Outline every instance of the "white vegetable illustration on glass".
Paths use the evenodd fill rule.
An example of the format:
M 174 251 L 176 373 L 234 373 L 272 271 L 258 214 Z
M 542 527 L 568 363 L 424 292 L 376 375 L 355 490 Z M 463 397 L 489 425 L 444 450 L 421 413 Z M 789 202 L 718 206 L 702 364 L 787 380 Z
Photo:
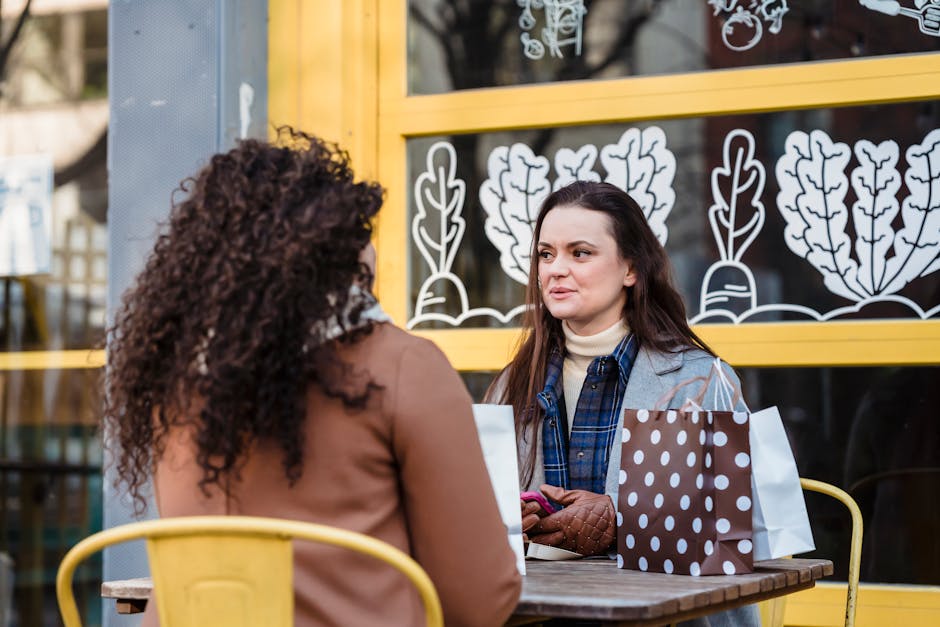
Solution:
M 763 164 L 755 158 L 755 140 L 748 131 L 738 129 L 729 133 L 724 140 L 722 165 L 714 169 L 711 176 L 713 203 L 708 212 L 708 217 L 721 259 L 710 266 L 703 280 L 701 290 L 700 311 L 705 312 L 714 309 L 737 313 L 743 313 L 757 306 L 755 281 L 751 270 L 741 262 L 741 257 L 761 230 L 765 217 L 765 209 L 761 199 L 765 181 L 765 170 Z
M 526 144 L 517 143 L 510 146 L 499 146 L 490 153 L 487 163 L 488 177 L 480 187 L 480 201 L 486 214 L 485 231 L 489 240 L 500 252 L 500 264 L 506 275 L 525 286 L 527 281 L 534 224 L 540 205 L 552 190 L 548 177 L 549 163 L 545 157 L 535 155 Z
M 789 10 L 787 0 L 706 0 L 712 7 L 714 16 L 722 15 L 721 38 L 726 47 L 734 51 L 746 51 L 757 45 L 763 37 L 764 23 L 769 24 L 768 31 L 773 34 L 778 34 L 782 28 L 782 19 Z
M 415 303 L 414 315 L 408 323 L 408 329 L 427 321 L 439 321 L 458 326 L 468 318 L 476 316 L 491 316 L 505 322 L 522 312 L 522 305 L 505 314 L 490 308 L 469 308 L 467 292 L 461 278 L 454 274 L 451 269 L 466 227 L 462 214 L 466 190 L 466 183 L 456 176 L 457 159 L 454 148 L 449 142 L 437 142 L 429 148 L 426 159 L 426 170 L 419 175 L 414 186 L 415 215 L 412 221 L 412 240 L 431 269 L 431 274 L 422 284 Z M 454 307 L 448 303 L 456 302 L 459 312 L 456 317 L 446 312 Z
M 853 152 L 846 143 L 834 142 L 824 131 L 796 131 L 787 136 L 785 151 L 776 164 L 777 206 L 785 221 L 784 240 L 790 250 L 810 263 L 821 275 L 828 290 L 855 303 L 823 313 L 806 306 L 788 303 L 757 304 L 758 287 L 751 271 L 742 261 L 742 255 L 762 228 L 766 213 L 760 197 L 764 186 L 764 166 L 754 158 L 754 138 L 746 131 L 738 129 L 725 138 L 722 164 L 712 171 L 713 204 L 708 215 L 721 261 L 714 263 L 707 272 L 701 288 L 700 311 L 691 322 L 715 321 L 723 319 L 738 323 L 764 312 L 790 312 L 821 321 L 856 312 L 874 302 L 900 302 L 924 320 L 940 313 L 940 304 L 928 310 L 896 293 L 916 279 L 940 269 L 940 130 L 931 131 L 922 142 L 907 149 L 905 182 L 910 193 L 900 205 L 902 227 L 895 233 L 893 225 L 899 211 L 897 195 L 901 185 L 898 144 L 892 140 L 876 145 L 866 140 L 858 140 L 853 148 L 857 163 L 848 178 L 845 173 Z M 856 198 L 849 212 L 845 200 L 850 182 Z M 855 236 L 854 243 L 846 232 L 850 217 Z
M 641 206 L 654 233 L 664 246 L 669 235 L 665 221 L 675 204 L 675 193 L 672 186 L 676 167 L 675 156 L 666 147 L 666 137 L 661 128 L 653 126 L 642 130 L 634 128 L 626 130 L 617 143 L 603 147 L 600 152 L 601 161 L 607 172 L 605 181 L 623 189 Z
M 712 203 L 706 211 L 719 258 L 706 271 L 700 290 L 700 309 L 691 322 L 743 322 L 764 313 L 787 313 L 819 321 L 855 314 L 870 303 L 889 302 L 903 305 L 923 320 L 940 314 L 940 304 L 915 302 L 899 293 L 912 282 L 940 270 L 940 128 L 929 132 L 922 142 L 908 147 L 901 165 L 899 146 L 893 139 L 876 144 L 861 138 L 853 146 L 833 140 L 822 130 L 791 132 L 775 168 L 777 187 L 776 205 L 784 222 L 783 238 L 787 248 L 817 270 L 826 289 L 852 303 L 824 312 L 797 303 L 761 303 L 759 286 L 745 256 L 763 229 L 767 215 L 763 197 L 767 170 L 759 159 L 755 138 L 748 130 L 735 129 L 724 138 L 721 162 L 711 172 Z M 540 205 L 551 191 L 576 180 L 605 181 L 623 188 L 637 200 L 662 243 L 668 238 L 667 218 L 675 204 L 674 178 L 677 164 L 661 128 L 627 129 L 614 144 L 557 149 L 552 161 L 521 143 L 493 148 L 487 160 L 487 175 L 478 192 L 484 218 L 483 231 L 499 256 L 500 267 L 508 278 L 522 285 L 527 283 L 534 224 Z M 451 271 L 466 228 L 463 216 L 467 185 L 457 174 L 457 156 L 450 142 L 436 142 L 427 153 L 426 168 L 415 181 L 412 239 L 431 271 L 419 290 L 409 328 L 430 320 L 458 326 L 470 317 L 487 316 L 507 324 L 524 311 L 522 303 L 506 312 L 487 307 L 471 307 L 463 280 Z M 849 207 L 846 200 L 851 189 L 855 199 Z
M 898 145 L 892 140 L 876 145 L 864 140 L 857 141 L 854 151 L 859 164 L 852 172 L 852 184 L 858 198 L 852 209 L 853 224 L 856 235 L 854 252 L 845 230 L 849 213 L 844 203 L 847 186 L 844 169 L 850 157 L 847 144 L 834 142 L 822 131 L 791 133 L 786 142 L 786 152 L 777 163 L 777 176 L 781 191 L 777 198 L 778 207 L 787 222 L 785 241 L 790 249 L 811 263 L 823 276 L 825 284 L 831 291 L 859 304 L 889 300 L 905 304 L 923 318 L 935 315 L 940 307 L 924 312 L 918 304 L 895 294 L 909 283 L 940 269 L 940 129 L 930 131 L 922 143 L 909 147 L 906 153 L 907 169 L 904 180 L 910 193 L 903 201 L 901 210 L 902 228 L 894 233 L 892 222 L 897 213 L 896 193 L 900 186 L 900 176 L 897 169 Z M 893 249 L 893 257 L 885 258 L 889 249 Z M 843 311 L 838 310 L 823 317 L 827 318 Z
M 525 56 L 534 60 L 542 58 L 547 47 L 551 57 L 563 58 L 562 47 L 569 46 L 573 47 L 575 56 L 580 56 L 582 51 L 583 23 L 587 9 L 582 0 L 517 0 L 517 4 L 523 9 L 519 19 L 519 26 L 524 31 L 520 36 Z M 534 29 L 538 21 L 533 10 L 543 9 L 545 26 L 541 32 L 541 38 L 534 38 L 527 32 Z
M 914 7 L 905 6 L 896 0 L 859 0 L 860 4 L 865 7 L 891 16 L 896 16 L 900 15 L 915 20 L 921 33 L 937 37 L 940 36 L 940 0 L 914 0 Z

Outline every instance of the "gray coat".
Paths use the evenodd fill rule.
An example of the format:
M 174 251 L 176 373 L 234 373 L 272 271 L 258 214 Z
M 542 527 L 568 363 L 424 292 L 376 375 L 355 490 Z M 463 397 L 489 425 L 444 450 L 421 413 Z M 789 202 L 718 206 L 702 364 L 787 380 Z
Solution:
M 664 353 L 641 346 L 629 377 L 621 408 L 626 409 L 677 409 L 693 398 L 703 409 L 727 410 L 732 408 L 719 390 L 718 376 L 712 377 L 706 389 L 702 390 L 704 381 L 695 379 L 702 377 L 708 380 L 716 359 L 703 351 L 694 349 L 678 353 Z M 680 623 L 680 627 L 760 627 L 760 616 L 756 605 L 749 605 Z M 532 445 L 536 446 L 536 464 L 532 479 L 524 490 L 537 490 L 544 481 L 541 428 L 533 434 L 529 432 L 519 446 L 520 465 L 525 463 Z M 618 480 L 621 458 L 620 438 L 615 438 L 615 445 L 610 452 L 605 491 L 612 499 L 616 508 L 618 498 Z M 721 362 L 722 369 L 730 383 L 740 391 L 739 378 L 726 363 Z M 733 409 L 742 411 L 748 409 L 739 394 Z M 618 431 L 622 427 L 623 411 L 619 418 Z
M 713 377 L 706 390 L 702 390 L 703 380 L 694 380 L 701 377 L 708 379 L 716 360 L 704 351 L 693 349 L 678 353 L 664 353 L 641 346 L 629 377 L 621 408 L 626 409 L 678 409 L 689 399 L 699 398 L 698 403 L 705 409 L 731 410 L 719 389 L 718 376 Z M 520 465 L 525 463 L 532 445 L 536 446 L 536 462 L 533 477 L 524 490 L 537 490 L 545 481 L 540 428 L 536 433 L 527 433 L 519 446 Z M 610 452 L 605 490 L 616 506 L 618 498 L 618 477 L 621 459 L 621 447 L 615 445 Z M 735 388 L 740 389 L 738 377 L 728 365 L 721 361 L 722 368 L 729 381 Z M 743 399 L 738 399 L 734 410 L 746 410 Z M 619 418 L 618 431 L 622 426 L 623 414 Z

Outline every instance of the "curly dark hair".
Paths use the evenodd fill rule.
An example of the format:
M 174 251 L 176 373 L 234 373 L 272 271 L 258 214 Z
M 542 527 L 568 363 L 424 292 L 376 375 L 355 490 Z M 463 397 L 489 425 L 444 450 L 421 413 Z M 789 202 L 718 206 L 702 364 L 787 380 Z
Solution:
M 351 285 L 370 285 L 372 271 L 358 260 L 372 233 L 372 220 L 382 205 L 383 189 L 374 182 L 356 182 L 346 153 L 334 145 L 290 128 L 280 128 L 275 142 L 244 140 L 227 153 L 215 155 L 195 177 L 182 180 L 168 220 L 134 286 L 126 293 L 108 336 L 108 366 L 105 381 L 104 419 L 118 487 L 125 484 L 139 513 L 147 506 L 141 491 L 163 451 L 168 428 L 183 425 L 193 428 L 204 494 L 213 483 L 228 494 L 229 479 L 236 479 L 250 445 L 262 439 L 278 443 L 287 480 L 295 483 L 302 471 L 306 389 L 313 384 L 351 408 L 363 406 L 378 385 L 338 357 L 337 342 L 354 341 L 372 329 L 368 324 L 338 340 L 311 344 L 311 329 L 340 315 L 347 305 Z M 357 324 L 361 311 L 352 311 L 348 319 Z

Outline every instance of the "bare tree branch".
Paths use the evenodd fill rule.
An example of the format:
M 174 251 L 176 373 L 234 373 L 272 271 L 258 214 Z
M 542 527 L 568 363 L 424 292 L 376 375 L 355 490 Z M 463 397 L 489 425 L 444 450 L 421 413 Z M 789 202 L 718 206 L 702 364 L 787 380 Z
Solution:
M 0 79 L 5 78 L 5 71 L 8 58 L 11 51 L 20 34 L 24 24 L 29 16 L 30 7 L 32 0 L 27 0 L 26 4 L 18 17 L 15 25 L 10 35 L 0 51 Z

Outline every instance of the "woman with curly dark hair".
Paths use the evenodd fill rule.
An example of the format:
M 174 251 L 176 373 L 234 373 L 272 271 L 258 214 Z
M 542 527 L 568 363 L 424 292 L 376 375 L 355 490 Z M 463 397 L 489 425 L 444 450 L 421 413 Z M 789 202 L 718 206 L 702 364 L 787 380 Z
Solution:
M 206 168 L 180 186 L 185 198 L 173 206 L 167 230 L 160 236 L 134 287 L 126 294 L 110 334 L 105 416 L 117 475 L 142 510 L 148 479 L 161 516 L 224 514 L 277 516 L 338 526 L 375 536 L 411 554 L 427 570 L 439 593 L 448 625 L 501 624 L 513 609 L 521 586 L 477 441 L 468 392 L 438 348 L 391 325 L 371 293 L 370 235 L 384 193 L 378 184 L 355 181 L 345 153 L 313 136 L 283 128 L 276 143 L 245 140 L 228 153 L 215 155 Z M 424 611 L 405 577 L 369 558 L 340 549 L 300 544 L 295 559 L 296 625 L 421 624 Z M 473 537 L 473 551 L 460 551 L 452 542 Z M 156 623 L 153 602 L 144 623 Z

